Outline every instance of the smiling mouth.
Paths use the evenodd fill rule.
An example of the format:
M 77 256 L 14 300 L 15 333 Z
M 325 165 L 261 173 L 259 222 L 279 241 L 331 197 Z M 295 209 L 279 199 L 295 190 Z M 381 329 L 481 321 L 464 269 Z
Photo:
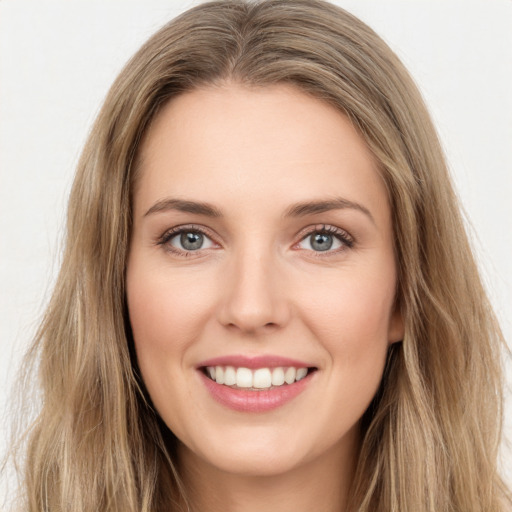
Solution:
M 305 378 L 318 369 L 314 367 L 295 367 L 291 366 L 283 367 L 250 369 L 245 367 L 223 366 L 207 366 L 201 368 L 202 372 L 211 380 L 221 385 L 235 389 L 241 389 L 251 391 L 267 391 L 288 386 Z

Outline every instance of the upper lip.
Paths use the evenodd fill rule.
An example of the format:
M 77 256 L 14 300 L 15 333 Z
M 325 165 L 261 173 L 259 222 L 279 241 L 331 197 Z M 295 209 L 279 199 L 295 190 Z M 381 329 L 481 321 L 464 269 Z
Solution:
M 224 366 L 243 367 L 251 369 L 264 368 L 286 367 L 305 368 L 311 368 L 315 366 L 305 362 L 290 358 L 276 355 L 261 355 L 257 356 L 235 355 L 228 355 L 224 356 L 220 356 L 200 362 L 197 367 L 200 368 L 215 366 Z

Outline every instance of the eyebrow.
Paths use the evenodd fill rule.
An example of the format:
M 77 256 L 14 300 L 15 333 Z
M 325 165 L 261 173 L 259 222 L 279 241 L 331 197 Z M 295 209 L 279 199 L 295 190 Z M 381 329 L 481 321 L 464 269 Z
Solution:
M 144 217 L 157 213 L 173 210 L 189 213 L 202 215 L 210 217 L 222 217 L 222 212 L 212 205 L 207 203 L 171 198 L 167 198 L 158 201 L 145 213 Z
M 292 205 L 284 214 L 285 217 L 299 217 L 321 213 L 333 210 L 346 209 L 356 210 L 365 214 L 375 225 L 375 221 L 369 209 L 359 203 L 343 198 L 335 198 L 327 200 L 309 201 Z
M 375 221 L 370 211 L 364 206 L 356 202 L 351 201 L 344 198 L 334 198 L 327 200 L 316 200 L 298 203 L 291 206 L 284 212 L 284 217 L 300 217 L 322 213 L 333 210 L 350 209 L 364 213 L 375 225 Z M 144 217 L 157 213 L 173 210 L 189 213 L 203 215 L 209 217 L 218 218 L 223 216 L 222 212 L 214 206 L 208 203 L 172 198 L 166 198 L 156 202 L 144 215 Z

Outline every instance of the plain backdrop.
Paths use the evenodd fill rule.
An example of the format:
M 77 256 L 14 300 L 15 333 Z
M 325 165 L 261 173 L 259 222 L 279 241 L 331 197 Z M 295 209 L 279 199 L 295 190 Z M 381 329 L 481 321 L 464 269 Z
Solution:
M 8 424 L 5 405 L 20 357 L 29 343 L 49 297 L 59 264 L 66 203 L 77 159 L 93 120 L 110 85 L 126 61 L 150 35 L 172 17 L 198 2 L 180 0 L 96 1 L 0 0 L 0 417 Z M 488 289 L 510 344 L 512 336 L 512 0 L 337 0 L 337 4 L 363 19 L 386 40 L 408 67 L 423 93 L 438 128 L 461 199 L 467 214 L 474 246 Z M 506 409 L 506 432 L 512 437 L 512 400 L 510 393 L 512 367 L 508 361 L 509 388 Z M 502 458 L 508 481 L 512 483 L 512 451 L 504 446 Z M 5 428 L 0 431 L 0 450 L 5 449 Z

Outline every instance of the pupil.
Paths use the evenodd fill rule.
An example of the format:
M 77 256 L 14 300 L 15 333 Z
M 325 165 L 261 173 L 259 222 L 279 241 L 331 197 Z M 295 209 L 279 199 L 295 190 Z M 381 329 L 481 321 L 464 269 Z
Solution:
M 180 237 L 180 241 L 183 248 L 187 250 L 196 250 L 201 248 L 203 241 L 203 235 L 199 233 L 188 232 L 186 233 L 182 233 Z
M 319 251 L 323 251 L 327 250 L 331 248 L 333 244 L 333 239 L 332 235 L 330 235 L 323 233 L 316 233 L 312 238 L 311 245 L 313 249 Z

